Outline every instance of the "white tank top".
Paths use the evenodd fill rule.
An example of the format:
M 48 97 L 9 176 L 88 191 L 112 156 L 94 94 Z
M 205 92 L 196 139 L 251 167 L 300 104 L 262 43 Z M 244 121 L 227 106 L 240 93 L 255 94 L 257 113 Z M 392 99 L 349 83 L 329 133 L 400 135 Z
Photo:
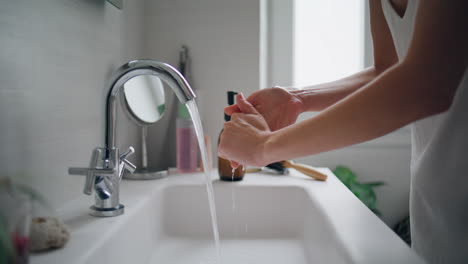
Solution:
M 465 69 L 464 76 L 458 87 L 452 104 L 449 110 L 444 113 L 420 120 L 412 124 L 412 152 L 410 202 L 410 214 L 412 242 L 412 248 L 429 263 L 468 263 L 468 87 L 468 73 Z M 396 50 L 400 61 L 406 55 L 413 33 L 414 24 L 419 0 L 408 0 L 407 8 L 403 17 L 399 16 L 391 5 L 390 0 L 381 0 L 384 14 L 391 32 Z

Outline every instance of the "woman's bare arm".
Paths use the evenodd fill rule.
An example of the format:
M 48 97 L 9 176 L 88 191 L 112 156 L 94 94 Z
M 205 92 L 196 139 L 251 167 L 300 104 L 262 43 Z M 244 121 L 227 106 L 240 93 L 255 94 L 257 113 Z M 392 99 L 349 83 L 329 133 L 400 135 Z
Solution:
M 343 100 L 330 107 L 313 118 L 285 128 L 269 135 L 263 150 L 264 159 L 263 163 L 309 155 L 351 145 L 376 138 L 386 134 L 412 122 L 447 110 L 450 106 L 458 85 L 467 67 L 468 57 L 468 38 L 466 34 L 468 27 L 468 17 L 463 12 L 468 9 L 468 2 L 464 0 L 455 0 L 448 2 L 441 0 L 426 0 L 420 2 L 416 19 L 415 32 L 407 55 L 403 62 L 397 64 L 377 78 Z
M 342 99 L 371 81 L 393 65 L 398 61 L 391 34 L 384 16 L 381 5 L 381 1 L 369 0 L 370 19 L 374 56 L 374 64 L 370 67 L 352 75 L 335 81 L 307 87 L 297 88 L 283 88 L 283 87 L 263 89 L 255 92 L 246 99 L 256 107 L 260 114 L 264 116 L 273 131 L 296 122 L 297 115 L 303 112 L 312 111 L 321 111 L 331 105 Z M 240 111 L 237 104 L 225 108 L 225 113 L 229 115 Z
M 414 121 L 446 111 L 450 107 L 460 81 L 467 69 L 468 61 L 468 37 L 466 33 L 468 26 L 468 17 L 464 14 L 468 7 L 468 1 L 464 0 L 425 0 L 420 2 L 416 17 L 414 33 L 406 58 L 366 85 L 312 118 L 276 131 L 270 131 L 263 117 L 250 103 L 239 96 L 238 101 L 243 113 L 236 113 L 232 121 L 225 123 L 224 129 L 218 151 L 221 156 L 231 160 L 234 166 L 238 164 L 261 166 L 276 161 L 294 158 L 323 152 L 370 140 L 386 134 Z

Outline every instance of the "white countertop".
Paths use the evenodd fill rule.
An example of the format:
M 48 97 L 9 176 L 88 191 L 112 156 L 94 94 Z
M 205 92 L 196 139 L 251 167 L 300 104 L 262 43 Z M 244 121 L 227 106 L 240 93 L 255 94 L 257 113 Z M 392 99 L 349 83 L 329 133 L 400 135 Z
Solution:
M 320 168 L 321 172 L 328 174 L 329 178 L 326 182 L 316 181 L 293 170 L 286 176 L 258 173 L 247 174 L 241 182 L 222 182 L 217 179 L 217 174 L 215 170 L 211 173 L 215 190 L 223 190 L 226 186 L 238 188 L 253 187 L 299 187 L 305 190 L 313 203 L 321 212 L 321 216 L 332 231 L 329 235 L 337 238 L 345 249 L 347 259 L 354 263 L 423 263 L 406 244 L 402 241 L 376 216 L 349 191 L 327 168 Z M 161 194 L 168 186 L 203 186 L 205 177 L 200 173 L 193 174 L 175 174 L 163 179 L 146 181 L 131 181 L 125 180 L 121 182 L 121 203 L 125 205 L 125 213 L 119 217 L 99 218 L 88 215 L 88 208 L 93 202 L 94 197 L 84 195 L 57 212 L 58 216 L 71 228 L 71 239 L 64 248 L 46 253 L 33 254 L 30 259 L 32 264 L 47 263 L 94 263 L 92 256 L 110 254 L 114 247 L 117 252 L 118 243 L 127 243 L 128 241 L 113 242 L 109 240 L 118 233 L 126 233 L 121 229 L 136 225 L 136 221 L 145 221 L 145 215 L 141 212 L 147 210 L 157 201 L 161 204 Z M 145 245 L 153 243 L 154 238 L 149 237 L 146 242 L 135 234 L 136 238 L 130 243 L 142 243 L 142 253 L 151 250 L 151 246 Z M 147 217 L 158 217 L 159 212 Z

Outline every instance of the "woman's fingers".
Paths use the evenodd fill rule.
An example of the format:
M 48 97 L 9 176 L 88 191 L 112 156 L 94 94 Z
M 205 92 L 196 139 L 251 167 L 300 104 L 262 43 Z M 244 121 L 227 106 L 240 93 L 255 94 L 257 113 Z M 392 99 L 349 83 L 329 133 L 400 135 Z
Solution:
M 237 101 L 237 105 L 242 113 L 249 114 L 259 114 L 258 112 L 253 105 L 246 100 L 245 99 L 242 93 L 241 93 L 236 96 Z
M 231 105 L 224 108 L 224 113 L 230 116 L 234 113 L 241 112 L 240 109 L 237 104 L 233 104 L 235 105 Z
M 222 133 L 221 131 L 220 138 L 220 144 L 218 146 L 218 156 L 224 159 L 225 159 L 229 160 L 229 159 L 225 154 L 221 145 L 222 145 L 223 139 L 225 133 L 224 132 L 224 128 Z M 230 162 L 232 168 L 235 169 L 241 165 L 237 162 L 230 160 Z
M 251 102 L 246 100 L 242 93 L 241 93 L 237 95 L 237 99 L 238 103 L 233 105 L 228 106 L 224 108 L 224 113 L 230 116 L 231 116 L 235 113 L 252 113 L 257 114 L 258 112 L 255 108 Z M 239 101 L 242 106 L 242 109 L 241 108 L 241 106 L 239 106 Z M 247 110 L 245 112 L 241 109 Z
M 238 168 L 240 164 L 249 165 L 257 165 L 261 163 L 263 165 L 263 153 L 261 153 L 263 142 L 268 135 L 266 132 L 270 132 L 268 125 L 264 119 L 250 102 L 247 101 L 242 94 L 237 94 L 237 105 L 225 108 L 225 113 L 231 115 L 231 121 L 225 123 L 223 132 L 220 137 L 220 143 L 218 149 L 218 153 L 220 157 L 230 160 L 232 168 Z

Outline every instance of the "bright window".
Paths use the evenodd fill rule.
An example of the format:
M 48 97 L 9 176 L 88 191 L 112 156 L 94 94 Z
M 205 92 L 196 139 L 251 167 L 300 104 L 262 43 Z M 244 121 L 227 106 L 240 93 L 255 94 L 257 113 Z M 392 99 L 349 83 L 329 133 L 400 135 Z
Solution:
M 332 81 L 359 71 L 364 67 L 364 38 L 365 4 L 364 0 L 295 0 L 293 10 L 293 30 L 294 34 L 293 47 L 293 64 L 292 81 L 294 86 L 303 86 Z

